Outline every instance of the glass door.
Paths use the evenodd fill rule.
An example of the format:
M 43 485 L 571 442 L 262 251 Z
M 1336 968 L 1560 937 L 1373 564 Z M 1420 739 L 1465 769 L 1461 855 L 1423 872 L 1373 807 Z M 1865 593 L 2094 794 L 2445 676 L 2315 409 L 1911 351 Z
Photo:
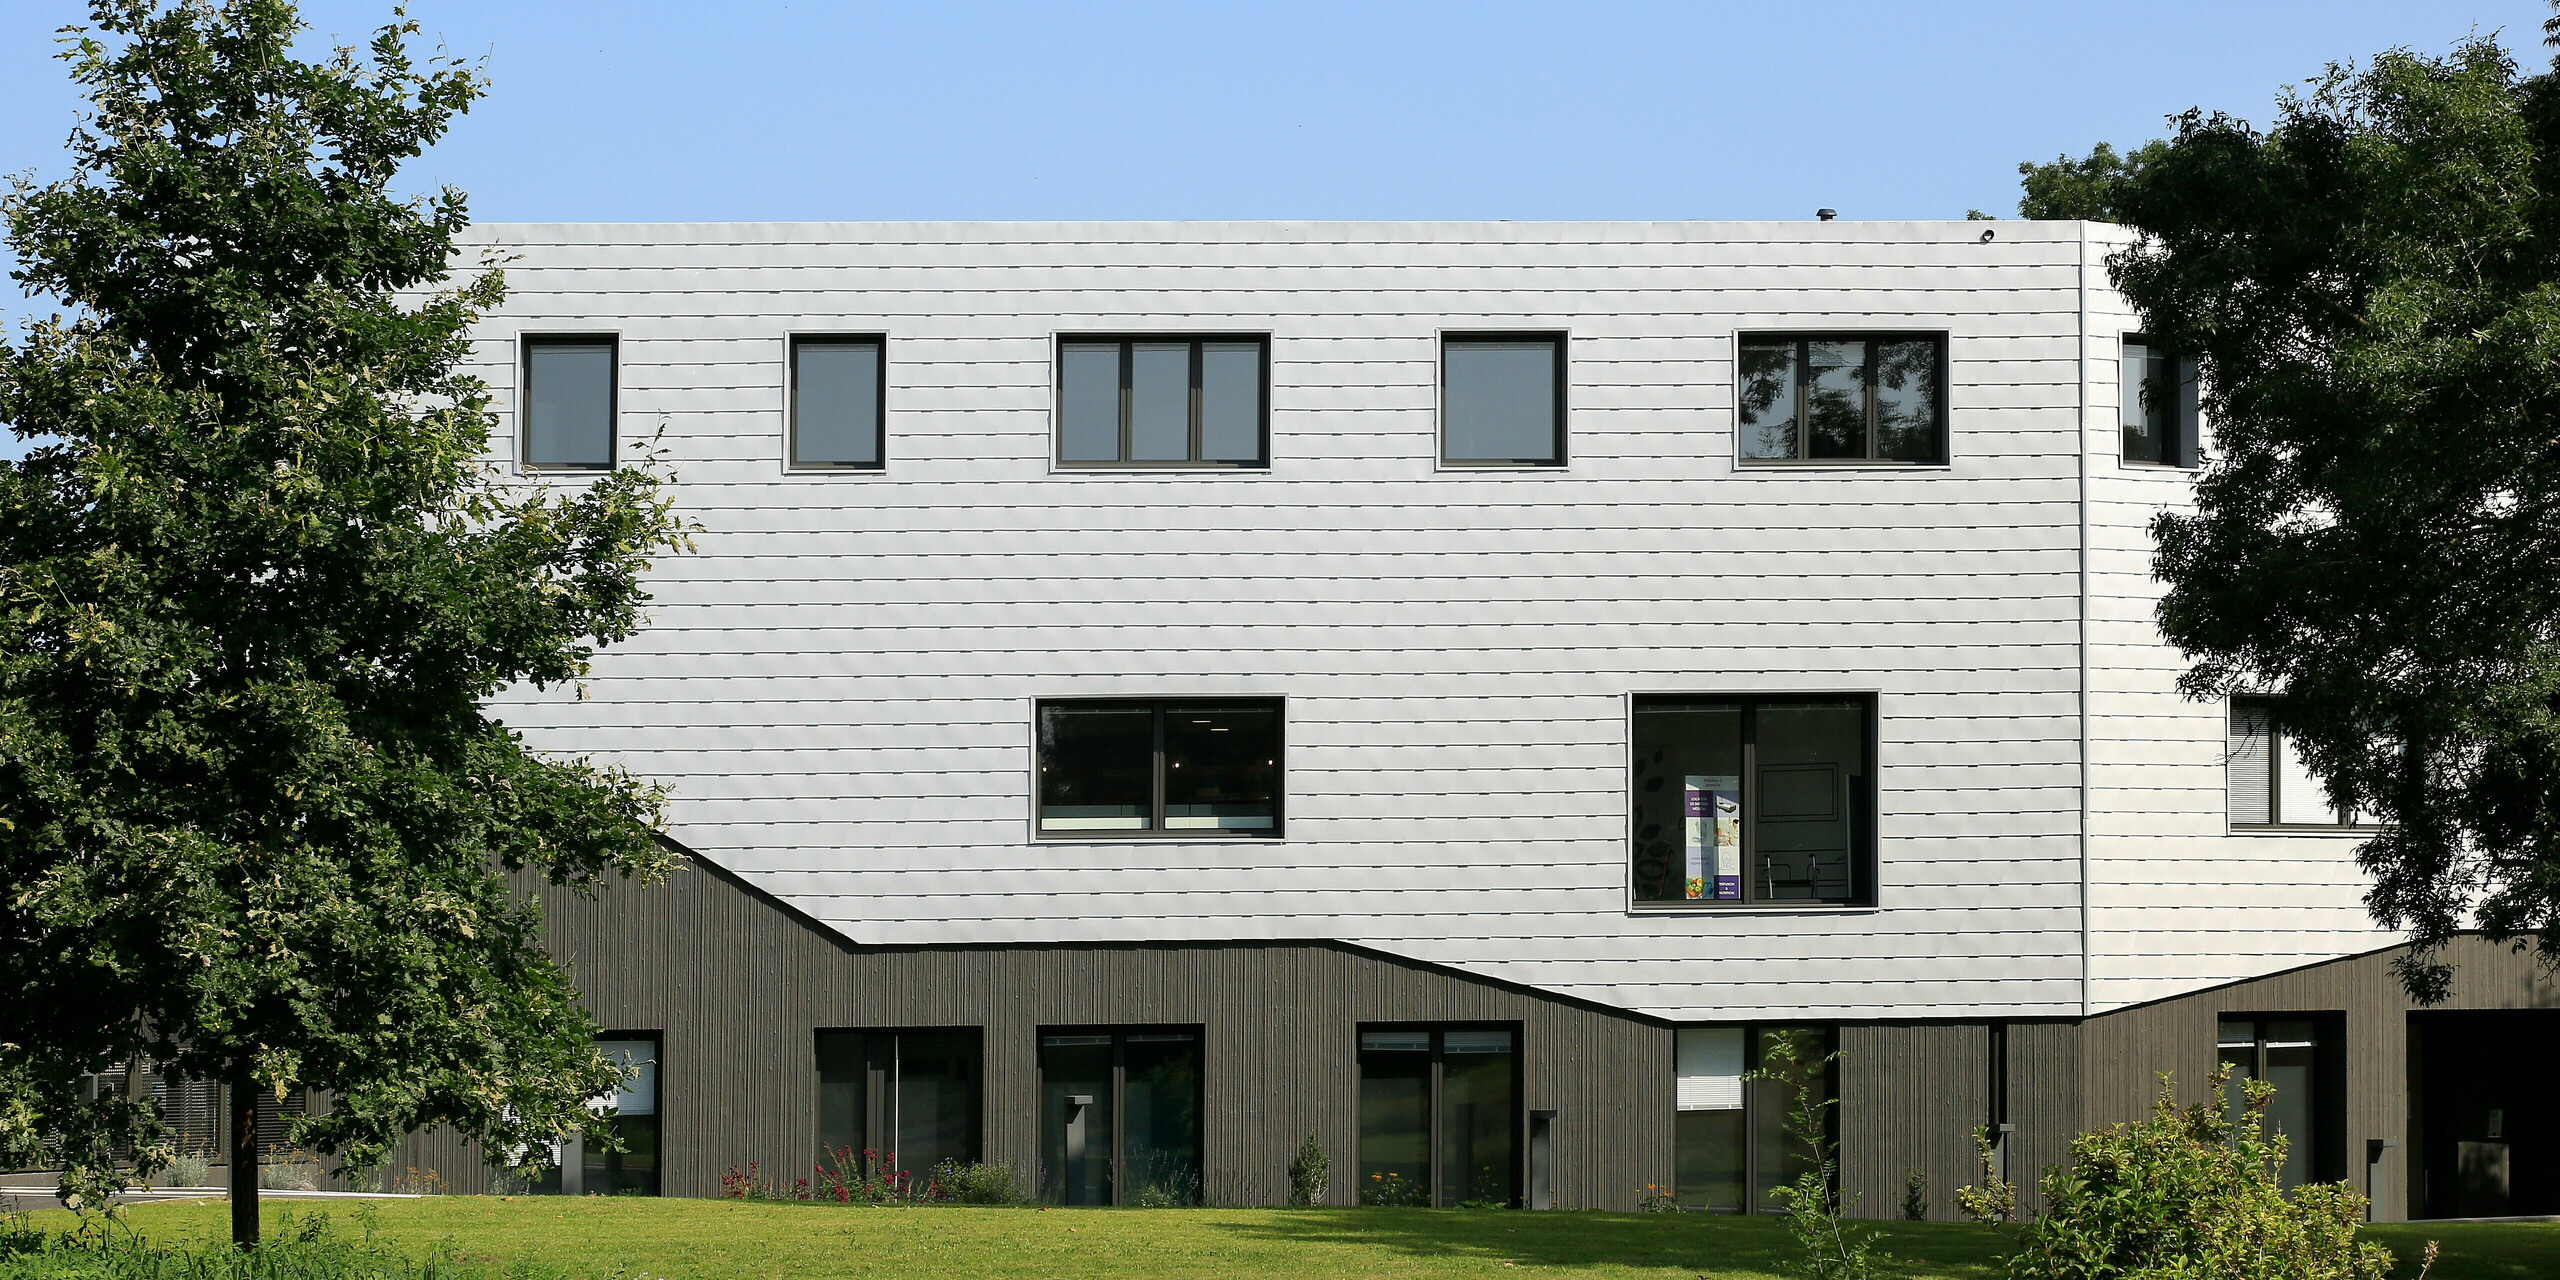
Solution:
M 1168 1207 L 1200 1203 L 1201 1085 L 1200 1037 L 1196 1029 L 1058 1030 L 1040 1036 L 1041 1196 L 1048 1203 L 1067 1205 L 1132 1205 Z
M 1507 1028 L 1369 1029 L 1360 1032 L 1360 1202 L 1380 1206 L 1513 1205 L 1520 1199 L 1519 1140 L 1522 1117 L 1516 1031 Z

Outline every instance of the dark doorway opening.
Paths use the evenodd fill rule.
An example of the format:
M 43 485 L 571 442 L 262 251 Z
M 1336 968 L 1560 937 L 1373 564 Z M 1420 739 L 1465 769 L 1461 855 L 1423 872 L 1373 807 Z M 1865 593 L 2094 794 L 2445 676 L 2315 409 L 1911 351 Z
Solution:
M 2414 1154 L 2410 1191 L 2412 1219 L 2560 1214 L 2560 1096 L 2553 1088 L 2553 1063 L 2560 1060 L 2560 1011 L 2412 1012 L 2409 1025 L 2410 1147 Z

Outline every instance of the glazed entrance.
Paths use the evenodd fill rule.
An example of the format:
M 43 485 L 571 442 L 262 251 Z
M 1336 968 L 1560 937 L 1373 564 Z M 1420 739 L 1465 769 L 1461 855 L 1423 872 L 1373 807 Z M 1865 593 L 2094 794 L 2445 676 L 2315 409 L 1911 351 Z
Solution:
M 2412 1218 L 2495 1217 L 2560 1213 L 2560 1105 L 2555 1104 L 2552 1065 L 2560 1056 L 2560 1010 L 2412 1012 L 2408 1035 L 2412 1146 L 2417 1158 L 2410 1188 Z

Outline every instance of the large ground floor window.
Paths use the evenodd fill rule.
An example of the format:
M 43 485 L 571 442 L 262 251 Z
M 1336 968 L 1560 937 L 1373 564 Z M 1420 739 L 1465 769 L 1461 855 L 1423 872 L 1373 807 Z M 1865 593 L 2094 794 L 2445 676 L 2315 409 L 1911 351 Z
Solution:
M 1042 1154 L 1039 1182 L 1042 1199 L 1056 1204 L 1167 1207 L 1199 1204 L 1201 1189 L 1201 1043 L 1198 1028 L 1162 1027 L 1125 1029 L 1053 1029 L 1040 1034 L 1039 1058 Z
M 851 1171 L 865 1168 L 856 1161 L 867 1158 L 871 1169 L 902 1170 L 919 1180 L 945 1160 L 971 1164 L 980 1158 L 981 1073 L 980 1032 L 973 1027 L 896 1030 L 823 1030 L 815 1036 L 819 1075 L 818 1138 L 821 1160 Z
M 1791 1183 L 1818 1165 L 1814 1151 L 1785 1130 L 1800 1084 L 1810 1084 L 1818 1099 L 1836 1099 L 1836 1079 L 1827 1059 L 1835 1041 L 1832 1027 L 1685 1027 L 1675 1033 L 1675 1199 L 1683 1207 L 1714 1212 L 1782 1212 L 1768 1191 Z M 1777 1036 L 1790 1037 L 1793 1053 L 1777 1053 Z M 1763 1068 L 1777 1072 L 1776 1078 L 1750 1078 Z
M 1519 1135 L 1522 1117 L 1517 1032 L 1512 1028 L 1364 1028 L 1359 1034 L 1360 1102 L 1359 1195 L 1363 1205 L 1511 1205 L 1519 1199 Z

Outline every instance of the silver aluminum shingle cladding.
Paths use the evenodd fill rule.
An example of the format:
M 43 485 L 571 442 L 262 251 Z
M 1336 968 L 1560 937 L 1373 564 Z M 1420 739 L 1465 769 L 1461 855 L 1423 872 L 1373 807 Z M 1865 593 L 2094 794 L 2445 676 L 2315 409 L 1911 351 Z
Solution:
M 678 838 L 859 942 L 910 945 L 1325 938 L 1667 1018 L 2074 1016 L 2385 944 L 2364 919 L 2348 841 L 2224 830 L 2221 709 L 2176 695 L 2177 660 L 2152 631 L 2145 520 L 2184 498 L 2187 472 L 2118 462 L 2119 338 L 2134 323 L 2104 282 L 2109 228 L 2021 223 L 1987 245 L 1968 223 L 1466 223 L 483 225 L 472 236 L 510 253 L 508 301 L 480 327 L 476 360 L 512 437 L 518 340 L 543 333 L 616 334 L 623 437 L 658 433 L 700 548 L 657 569 L 650 630 L 603 653 L 583 690 L 511 691 L 501 711 L 543 749 L 597 755 L 673 783 Z M 1627 912 L 1627 697 L 1638 692 L 1875 694 L 1881 909 L 1672 919 Z M 1037 697 L 1281 695 L 1289 700 L 1286 842 L 1043 843 L 1028 838 L 1029 707 Z M 1244 473 L 1058 473 L 1051 463 L 1054 343 L 1074 333 L 1268 334 L 1272 466 Z M 1767 330 L 1946 334 L 1952 463 L 1942 468 L 1745 467 L 1735 459 L 1733 340 Z M 1442 333 L 1566 332 L 1569 467 L 1487 472 L 1437 464 Z M 887 334 L 887 468 L 878 474 L 791 473 L 782 461 L 788 335 Z

